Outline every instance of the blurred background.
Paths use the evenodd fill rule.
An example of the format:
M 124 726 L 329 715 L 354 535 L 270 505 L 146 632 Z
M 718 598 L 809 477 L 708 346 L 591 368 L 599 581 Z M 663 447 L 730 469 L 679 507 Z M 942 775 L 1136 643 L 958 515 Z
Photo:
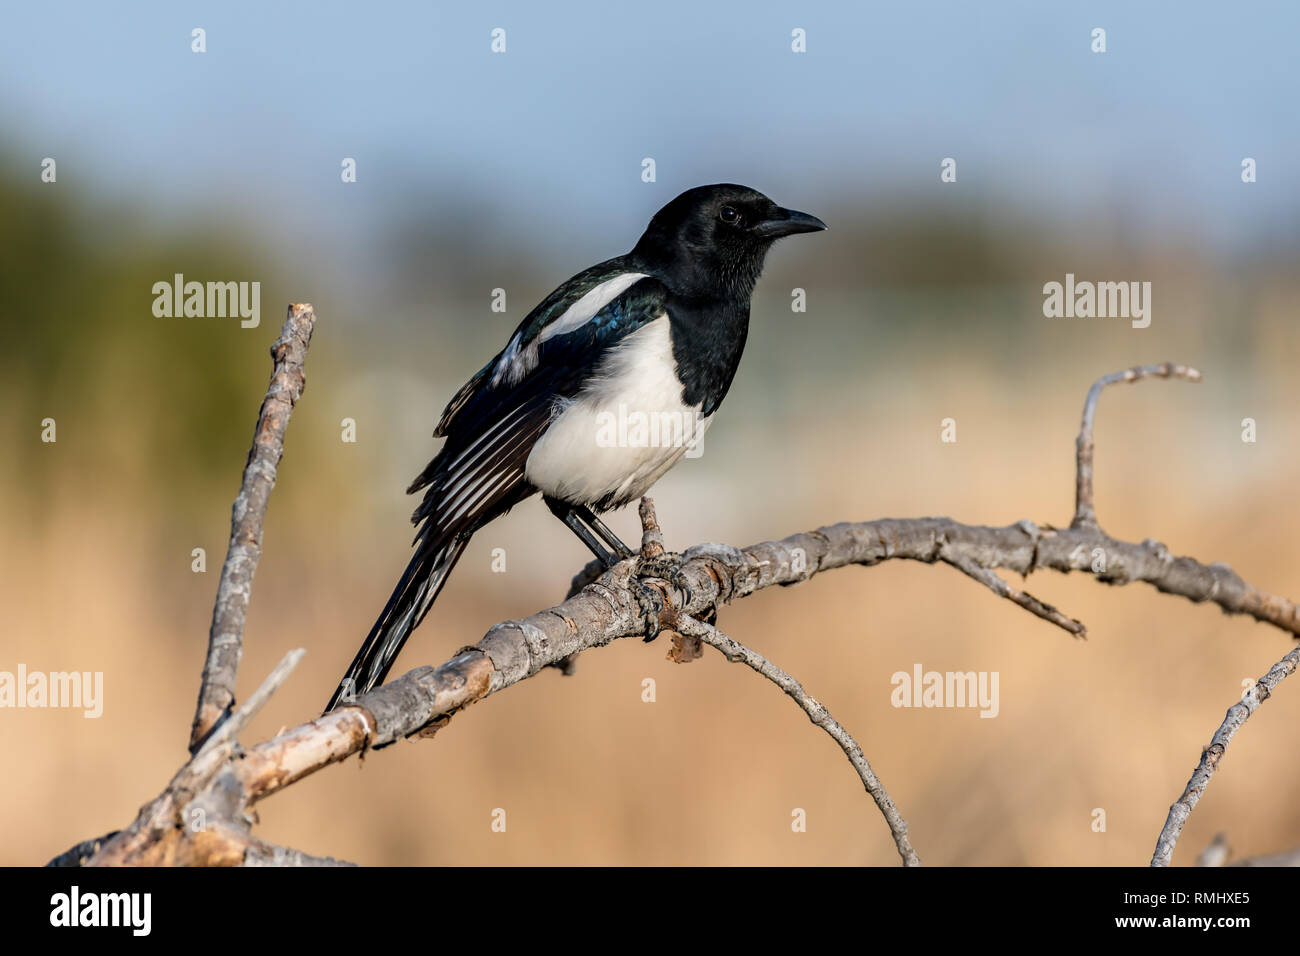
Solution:
M 1170 360 L 1200 367 L 1204 384 L 1153 381 L 1106 393 L 1097 419 L 1097 511 L 1109 533 L 1232 566 L 1261 589 L 1300 598 L 1300 432 L 1294 388 L 1300 211 L 1294 5 L 1261 2 L 1245 13 L 1210 3 L 657 4 L 148 4 L 113 9 L 85 2 L 7 6 L 0 39 L 0 670 L 104 672 L 103 717 L 59 710 L 0 710 L 0 864 L 34 864 L 129 821 L 183 761 L 230 514 L 286 304 L 312 301 L 319 321 L 268 516 L 239 685 L 245 697 L 289 648 L 309 655 L 243 738 L 249 744 L 317 713 L 409 558 L 408 483 L 437 449 L 430 433 L 445 402 L 546 292 L 587 265 L 629 249 L 656 208 L 693 184 L 732 180 L 825 218 L 831 231 L 776 246 L 756 294 L 746 359 L 699 459 L 685 461 L 654 492 L 670 547 L 708 541 L 744 545 L 839 521 L 944 514 L 969 523 L 1068 522 L 1073 506 L 1073 441 L 1088 384 L 1122 366 Z M 1279 631 L 1140 587 L 1102 588 L 1085 576 L 1035 575 L 1026 587 L 1089 625 L 1080 643 L 947 568 L 900 563 L 841 570 L 723 608 L 719 625 L 795 674 L 856 737 L 905 816 L 926 864 L 1141 864 L 1227 706 L 1293 644 Z M 668 664 L 665 639 L 623 642 L 583 655 L 572 678 L 548 671 L 461 714 L 441 734 L 330 768 L 259 805 L 262 838 L 369 864 L 897 864 L 886 827 L 841 752 L 772 685 L 711 653 L 689 666 Z M 534 501 L 477 536 L 433 613 L 408 644 L 396 672 L 442 661 L 494 624 L 559 602 L 586 552 Z M 1184 835 L 1175 862 L 1186 864 L 1221 830 L 1241 857 L 1300 844 L 1300 766 L 1293 760 L 1300 688 L 1286 685 L 1238 736 Z M 1151 320 L 1044 318 L 1042 286 L 1069 273 L 1083 280 L 1152 282 Z M 154 317 L 152 285 L 178 273 L 195 280 L 261 282 L 261 320 Z M 1000 711 L 892 708 L 890 676 L 924 670 L 999 672 Z M 638 533 L 631 508 L 611 520 L 626 539 Z M 957 182 L 940 182 L 943 159 L 956 159 Z M 492 289 L 506 289 L 507 313 L 491 311 Z M 943 419 L 956 419 L 957 442 L 940 441 Z M 507 810 L 507 832 L 491 832 L 493 809 Z M 792 289 L 806 290 L 807 312 L 791 311 Z M 57 421 L 57 442 L 41 441 L 43 419 Z

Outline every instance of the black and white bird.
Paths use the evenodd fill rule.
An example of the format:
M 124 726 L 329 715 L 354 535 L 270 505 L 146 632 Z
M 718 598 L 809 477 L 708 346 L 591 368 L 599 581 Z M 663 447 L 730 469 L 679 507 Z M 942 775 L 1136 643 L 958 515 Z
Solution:
M 461 388 L 448 404 L 434 434 L 446 439 L 442 449 L 406 491 L 426 491 L 411 520 L 419 526 L 412 559 L 326 709 L 381 684 L 411 631 L 423 620 L 474 532 L 539 491 L 547 505 L 607 567 L 633 554 L 596 516 L 638 499 L 700 439 L 732 383 L 747 338 L 751 296 L 769 248 L 779 237 L 826 229 L 820 218 L 780 207 L 758 191 L 731 183 L 690 188 L 655 214 L 633 251 L 591 267 L 565 282 L 527 315 L 502 351 Z

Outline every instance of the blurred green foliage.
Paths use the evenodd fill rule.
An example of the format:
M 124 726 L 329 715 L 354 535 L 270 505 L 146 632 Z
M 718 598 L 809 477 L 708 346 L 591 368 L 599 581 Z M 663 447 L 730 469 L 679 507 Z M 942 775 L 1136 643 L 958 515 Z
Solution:
M 138 481 L 163 493 L 169 488 L 193 491 L 214 481 L 227 490 L 245 451 L 270 366 L 266 350 L 277 334 L 285 305 L 273 291 L 282 286 L 275 262 L 248 235 L 208 234 L 203 223 L 165 228 L 141 220 L 139 207 L 99 203 L 70 183 L 37 183 L 30 170 L 14 172 L 11 161 L 0 160 L 0 312 L 0 392 L 6 411 L 6 457 L 34 499 L 71 465 L 93 482 Z M 153 283 L 170 280 L 177 271 L 192 279 L 262 282 L 260 327 L 242 329 L 238 318 L 160 318 L 153 316 Z M 58 455 L 39 441 L 41 421 L 53 417 L 58 429 Z

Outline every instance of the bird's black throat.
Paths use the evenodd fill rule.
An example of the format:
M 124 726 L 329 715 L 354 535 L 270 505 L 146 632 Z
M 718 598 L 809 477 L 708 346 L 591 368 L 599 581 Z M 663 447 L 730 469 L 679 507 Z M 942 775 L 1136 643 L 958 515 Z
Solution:
M 677 375 L 683 386 L 683 403 L 698 408 L 705 417 L 712 414 L 724 399 L 737 371 L 748 333 L 751 298 L 771 242 L 748 242 L 742 247 L 712 250 L 712 254 L 674 255 L 656 259 L 642 242 L 630 257 L 641 268 L 658 277 L 669 290 L 667 305 Z
M 718 408 L 728 391 L 739 365 L 748 333 L 750 311 L 749 298 L 690 298 L 673 295 L 669 298 L 667 310 L 671 327 L 671 337 L 677 376 L 683 386 L 683 402 L 688 406 L 699 407 L 702 415 L 709 416 Z

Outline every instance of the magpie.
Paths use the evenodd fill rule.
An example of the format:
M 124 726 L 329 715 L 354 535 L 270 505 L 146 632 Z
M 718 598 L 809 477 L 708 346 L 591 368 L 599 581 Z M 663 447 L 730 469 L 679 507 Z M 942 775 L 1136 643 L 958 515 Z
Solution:
M 751 296 L 769 248 L 780 237 L 826 229 L 820 218 L 781 207 L 750 187 L 720 183 L 686 190 L 657 212 L 631 252 L 590 267 L 556 289 L 525 317 L 503 349 L 451 398 L 433 434 L 446 442 L 406 492 L 425 494 L 411 521 L 418 526 L 412 559 L 325 710 L 381 684 L 413 629 L 423 620 L 474 532 L 536 493 L 607 568 L 634 555 L 597 516 L 638 499 L 700 439 L 730 387 L 747 338 Z

